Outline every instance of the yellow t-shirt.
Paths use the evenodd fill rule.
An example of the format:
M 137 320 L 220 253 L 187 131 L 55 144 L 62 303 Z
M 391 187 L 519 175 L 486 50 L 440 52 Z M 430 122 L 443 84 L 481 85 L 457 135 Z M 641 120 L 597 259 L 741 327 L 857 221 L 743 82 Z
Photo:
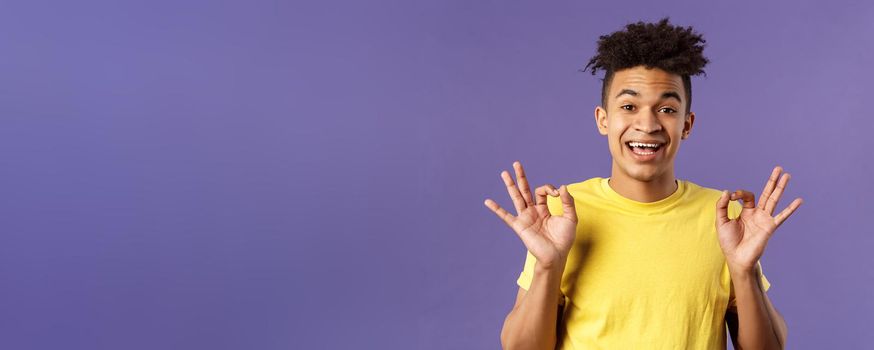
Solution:
M 701 187 L 688 181 L 678 180 L 678 190 L 665 199 L 649 203 L 637 202 L 621 196 L 610 187 L 607 178 L 594 178 L 567 186 L 574 199 L 579 220 L 574 245 L 569 253 L 560 288 L 565 297 L 565 305 L 558 333 L 558 349 L 726 349 L 726 329 L 724 317 L 733 294 L 728 267 L 718 242 L 715 226 L 715 206 L 721 191 Z M 527 290 L 530 285 L 536 258 L 529 252 L 517 284 Z M 561 215 L 563 211 L 559 197 L 548 197 L 547 204 L 552 215 Z M 729 217 L 736 218 L 740 211 L 740 203 L 730 202 Z M 763 274 L 762 283 L 765 290 L 771 286 Z

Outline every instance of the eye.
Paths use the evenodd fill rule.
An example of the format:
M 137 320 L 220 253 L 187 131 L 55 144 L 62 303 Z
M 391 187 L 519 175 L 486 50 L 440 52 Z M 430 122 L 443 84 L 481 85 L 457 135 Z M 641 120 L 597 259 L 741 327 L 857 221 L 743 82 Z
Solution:
M 675 112 L 677 111 L 672 108 L 668 107 L 664 107 L 660 109 L 659 112 L 663 113 L 667 113 L 670 114 L 677 113 Z
M 633 111 L 634 110 L 634 106 L 632 105 L 623 105 L 619 108 L 629 111 Z

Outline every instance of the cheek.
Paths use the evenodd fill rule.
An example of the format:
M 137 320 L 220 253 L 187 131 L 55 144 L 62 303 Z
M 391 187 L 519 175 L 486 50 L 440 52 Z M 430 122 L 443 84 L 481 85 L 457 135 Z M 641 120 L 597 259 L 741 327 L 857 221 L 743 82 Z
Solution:
M 621 133 L 618 132 L 614 130 L 610 130 L 608 133 L 608 140 L 610 148 L 619 148 L 620 145 L 621 147 Z
M 670 137 L 672 142 L 677 143 L 682 140 L 683 134 L 684 125 L 682 119 L 676 120 L 670 120 L 663 123 L 663 125 Z
M 675 155 L 678 151 L 683 140 L 682 139 L 682 134 L 677 134 L 676 137 L 672 138 L 671 142 L 667 150 L 668 154 Z
M 621 121 L 617 119 L 612 121 L 612 123 L 608 123 L 606 130 L 607 130 L 608 136 L 614 139 L 618 139 L 621 138 L 623 131 L 625 127 Z

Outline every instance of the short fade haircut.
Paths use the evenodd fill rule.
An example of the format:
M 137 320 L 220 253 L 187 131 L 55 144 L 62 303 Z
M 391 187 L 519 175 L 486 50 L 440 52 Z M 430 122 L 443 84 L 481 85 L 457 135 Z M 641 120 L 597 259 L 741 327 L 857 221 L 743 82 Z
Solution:
M 616 71 L 643 65 L 647 68 L 658 68 L 672 74 L 680 75 L 683 81 L 686 97 L 686 116 L 690 113 L 692 96 L 691 89 L 691 76 L 705 74 L 703 68 L 710 61 L 702 55 L 706 42 L 700 34 L 693 31 L 692 27 L 682 27 L 671 25 L 667 16 L 656 23 L 639 22 L 626 25 L 624 29 L 607 35 L 600 36 L 596 54 L 581 71 L 590 71 L 594 76 L 599 69 L 605 71 L 602 87 L 602 104 L 606 109 L 610 84 Z

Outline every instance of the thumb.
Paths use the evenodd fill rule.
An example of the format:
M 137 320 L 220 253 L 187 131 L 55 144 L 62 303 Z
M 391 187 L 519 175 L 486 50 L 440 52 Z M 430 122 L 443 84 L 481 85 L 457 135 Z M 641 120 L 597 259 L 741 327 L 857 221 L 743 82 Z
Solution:
M 567 189 L 567 185 L 562 185 L 559 190 L 563 211 L 563 217 L 571 220 L 574 222 L 578 221 L 577 214 L 575 209 L 574 198 L 570 194 Z
M 730 221 L 728 215 L 729 195 L 727 191 L 723 191 L 716 204 L 716 220 L 717 224 L 721 225 L 726 223 Z

